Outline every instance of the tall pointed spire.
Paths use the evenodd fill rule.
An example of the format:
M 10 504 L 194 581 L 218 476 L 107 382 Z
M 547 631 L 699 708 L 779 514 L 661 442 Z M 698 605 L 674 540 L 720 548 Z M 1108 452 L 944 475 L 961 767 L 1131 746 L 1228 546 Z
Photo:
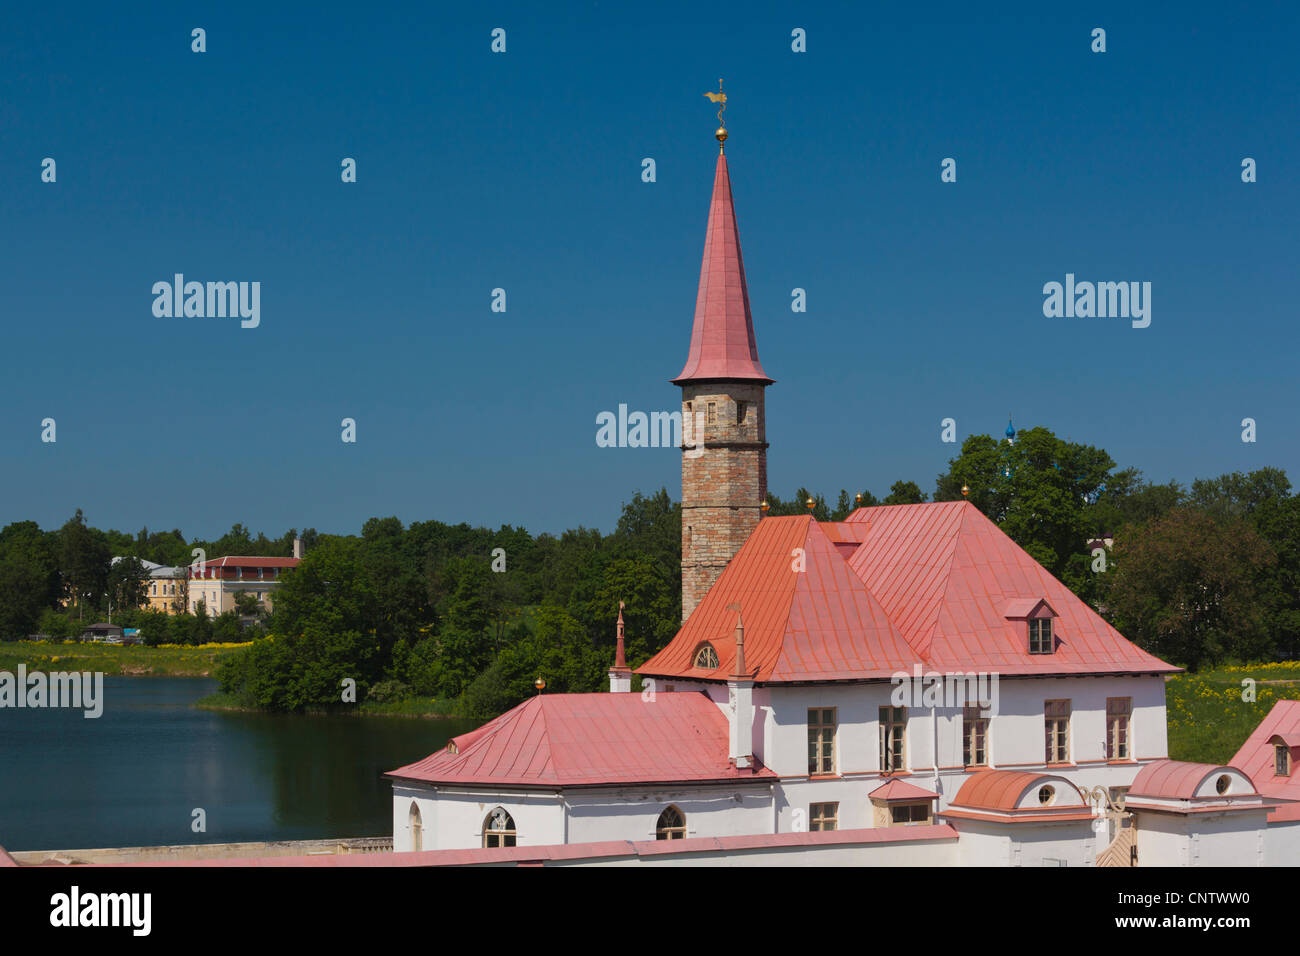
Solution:
M 625 627 L 623 617 L 624 602 L 620 601 L 616 629 L 616 652 L 614 665 L 608 672 L 611 693 L 630 692 L 631 688 L 631 670 L 626 663 L 625 650 Z
M 691 342 L 685 367 L 673 381 L 682 389 L 682 620 L 686 620 L 758 523 L 767 492 L 765 390 L 772 382 L 759 364 L 726 158 L 720 150 L 717 160 Z M 727 97 L 720 91 L 704 95 L 725 106 Z M 721 125 L 714 136 L 725 145 L 727 130 Z
M 721 151 L 717 160 L 690 347 L 685 367 L 673 381 L 677 385 L 700 380 L 735 380 L 771 383 L 759 361 L 753 327 L 726 157 Z

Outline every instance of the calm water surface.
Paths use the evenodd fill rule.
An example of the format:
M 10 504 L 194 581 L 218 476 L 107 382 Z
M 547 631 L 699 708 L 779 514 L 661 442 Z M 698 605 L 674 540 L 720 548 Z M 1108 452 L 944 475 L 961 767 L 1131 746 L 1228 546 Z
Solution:
M 10 851 L 391 835 L 391 787 L 382 774 L 442 748 L 449 738 L 473 728 L 478 721 L 368 717 L 281 716 L 211 712 L 193 708 L 194 701 L 218 689 L 214 679 L 106 677 L 102 717 L 85 720 L 81 711 L 0 709 L 0 844 Z M 192 810 L 206 810 L 206 834 L 191 831 Z

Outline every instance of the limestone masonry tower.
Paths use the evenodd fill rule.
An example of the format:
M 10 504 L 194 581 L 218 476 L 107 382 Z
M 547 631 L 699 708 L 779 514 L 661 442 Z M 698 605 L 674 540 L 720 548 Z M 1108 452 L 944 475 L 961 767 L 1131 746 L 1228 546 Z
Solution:
M 761 519 L 760 506 L 766 494 L 765 388 L 772 383 L 760 366 L 753 328 L 726 158 L 719 148 L 690 347 L 686 365 L 673 382 L 682 388 L 682 608 L 685 621 Z M 723 144 L 728 133 L 720 127 L 716 137 Z

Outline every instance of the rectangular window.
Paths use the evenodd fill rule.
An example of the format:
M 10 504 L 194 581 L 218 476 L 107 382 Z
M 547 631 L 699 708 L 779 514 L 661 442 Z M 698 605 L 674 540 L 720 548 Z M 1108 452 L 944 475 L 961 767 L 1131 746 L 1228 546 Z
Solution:
M 1130 760 L 1129 730 L 1131 711 L 1131 698 L 1107 698 L 1107 760 Z
M 987 742 L 989 721 L 980 706 L 965 706 L 963 714 L 963 764 L 967 767 L 988 765 Z
M 748 403 L 741 401 L 737 402 L 737 411 L 736 420 L 738 425 L 741 425 L 745 424 L 747 415 L 747 407 Z
M 905 733 L 906 709 L 902 707 L 883 707 L 879 709 L 880 733 L 880 765 L 882 774 L 905 770 Z
M 928 803 L 902 804 L 891 805 L 891 817 L 893 825 L 901 825 L 923 823 L 929 822 L 930 816 L 930 807 Z
M 1045 704 L 1045 735 L 1046 751 L 1045 758 L 1047 763 L 1069 763 L 1069 744 L 1070 700 L 1047 700 Z
M 808 710 L 808 731 L 809 775 L 835 773 L 834 745 L 836 728 L 836 708 L 814 708 Z
M 837 829 L 838 803 L 833 801 L 828 803 L 816 803 L 810 805 L 810 821 L 809 830 L 814 831 L 832 831 Z
M 1290 749 L 1285 743 L 1275 744 L 1275 774 L 1281 776 L 1290 776 Z
M 1034 654 L 1052 654 L 1054 650 L 1054 644 L 1052 632 L 1052 618 L 1034 618 L 1029 621 L 1029 653 Z
M 717 420 L 716 407 L 716 403 L 712 402 L 707 403 L 706 422 L 707 425 L 715 425 Z

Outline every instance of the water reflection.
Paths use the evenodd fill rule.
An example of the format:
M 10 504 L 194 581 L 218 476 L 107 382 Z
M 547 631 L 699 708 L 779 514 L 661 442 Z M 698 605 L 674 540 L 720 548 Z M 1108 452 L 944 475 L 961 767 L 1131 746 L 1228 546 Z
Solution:
M 0 709 L 0 845 L 16 850 L 376 836 L 391 834 L 391 790 L 382 773 L 425 756 L 475 725 L 477 721 L 392 718 L 298 717 L 208 712 L 192 708 L 193 701 L 217 688 L 209 679 L 106 677 L 104 716 L 89 721 L 78 711 Z M 190 827 L 194 808 L 206 811 L 207 833 L 195 833 Z

